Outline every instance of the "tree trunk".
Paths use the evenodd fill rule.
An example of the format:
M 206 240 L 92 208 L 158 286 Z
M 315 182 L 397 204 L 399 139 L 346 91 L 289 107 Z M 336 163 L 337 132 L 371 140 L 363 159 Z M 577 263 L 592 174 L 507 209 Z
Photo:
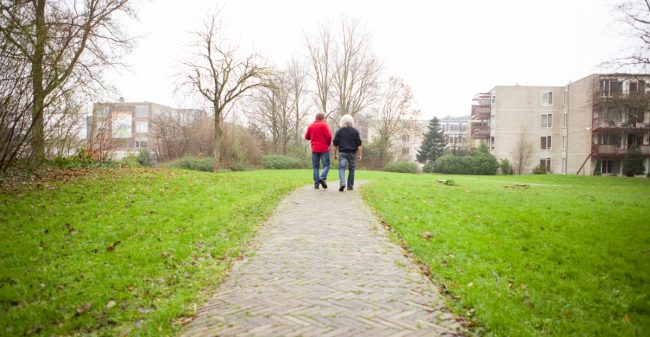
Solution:
M 215 115 L 214 122 L 215 126 L 214 139 L 214 145 L 213 154 L 215 161 L 214 167 L 215 171 L 221 168 L 221 158 L 220 153 L 221 147 L 222 131 L 221 124 L 222 116 L 222 112 L 219 108 L 215 106 Z
M 45 24 L 45 0 L 38 0 L 36 3 L 35 12 L 36 40 L 34 54 L 32 65 L 33 107 L 32 108 L 32 123 L 33 127 L 31 133 L 32 159 L 39 163 L 43 160 L 45 155 L 44 124 L 44 116 L 43 116 L 45 96 L 45 91 L 43 87 L 43 61 L 45 50 L 45 41 L 47 34 Z

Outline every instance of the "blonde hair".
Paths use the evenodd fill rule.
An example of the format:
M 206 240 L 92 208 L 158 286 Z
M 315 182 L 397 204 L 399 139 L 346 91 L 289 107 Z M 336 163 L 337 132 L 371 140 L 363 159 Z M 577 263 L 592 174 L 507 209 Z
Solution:
M 340 127 L 354 127 L 354 121 L 353 117 L 349 114 L 345 114 L 347 115 L 342 116 L 339 124 Z

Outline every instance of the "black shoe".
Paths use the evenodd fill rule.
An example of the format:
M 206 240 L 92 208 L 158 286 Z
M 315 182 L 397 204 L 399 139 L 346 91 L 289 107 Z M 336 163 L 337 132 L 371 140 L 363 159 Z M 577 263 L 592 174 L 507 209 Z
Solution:
M 350 187 L 346 189 L 349 191 L 352 191 L 353 189 L 354 188 Z
M 346 186 L 340 186 L 339 191 L 342 192 L 344 191 L 345 187 Z
M 322 179 L 322 177 L 319 181 L 319 182 L 325 190 L 326 188 L 327 190 L 327 185 L 325 179 Z
M 314 184 L 314 189 L 319 189 L 319 185 L 317 183 L 315 186 Z

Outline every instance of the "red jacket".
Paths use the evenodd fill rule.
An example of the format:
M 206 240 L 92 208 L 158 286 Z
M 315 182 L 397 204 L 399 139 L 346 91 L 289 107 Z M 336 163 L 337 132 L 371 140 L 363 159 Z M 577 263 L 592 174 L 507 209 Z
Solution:
M 328 152 L 330 144 L 332 139 L 332 135 L 328 125 L 323 121 L 319 120 L 315 120 L 307 129 L 305 136 L 305 139 L 311 141 L 311 148 L 312 152 L 316 153 L 323 152 Z

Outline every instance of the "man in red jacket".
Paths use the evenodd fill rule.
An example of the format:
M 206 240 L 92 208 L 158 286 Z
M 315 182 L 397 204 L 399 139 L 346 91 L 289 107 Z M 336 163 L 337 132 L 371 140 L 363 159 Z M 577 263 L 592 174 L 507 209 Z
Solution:
M 321 112 L 317 114 L 314 122 L 308 127 L 304 138 L 311 141 L 312 159 L 314 188 L 318 189 L 320 184 L 325 189 L 327 189 L 326 180 L 330 165 L 329 148 L 332 139 L 332 135 L 328 125 L 324 122 L 325 114 Z M 323 170 L 321 175 L 319 175 L 319 169 L 321 160 L 323 165 Z

